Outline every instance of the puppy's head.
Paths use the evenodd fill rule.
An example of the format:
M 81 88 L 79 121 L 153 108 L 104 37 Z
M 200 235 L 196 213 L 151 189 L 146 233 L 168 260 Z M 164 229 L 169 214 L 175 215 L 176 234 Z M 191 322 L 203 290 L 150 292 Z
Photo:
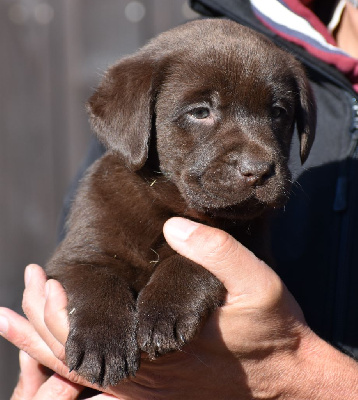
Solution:
M 134 55 L 122 60 L 108 71 L 101 85 L 90 99 L 88 105 L 92 123 L 99 137 L 111 151 L 116 152 L 132 170 L 139 170 L 147 161 L 151 129 L 155 128 L 161 170 L 178 188 L 182 196 L 191 208 L 218 216 L 248 218 L 258 215 L 265 209 L 282 205 L 287 198 L 290 185 L 290 175 L 287 165 L 293 131 L 296 123 L 301 143 L 300 153 L 302 162 L 307 159 L 314 137 L 316 117 L 313 97 L 302 67 L 292 56 L 279 49 L 262 36 L 234 22 L 223 20 L 203 20 L 192 22 L 162 34 Z

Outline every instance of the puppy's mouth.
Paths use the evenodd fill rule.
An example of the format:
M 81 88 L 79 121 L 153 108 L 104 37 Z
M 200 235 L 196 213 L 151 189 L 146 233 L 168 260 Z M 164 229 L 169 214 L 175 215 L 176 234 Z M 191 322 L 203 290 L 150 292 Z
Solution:
M 179 188 L 189 207 L 201 213 L 214 217 L 246 220 L 254 218 L 259 216 L 268 210 L 282 207 L 287 201 L 291 186 L 290 181 L 290 174 L 288 170 L 281 168 L 277 168 L 277 170 L 260 182 L 253 183 L 239 178 L 232 170 L 216 171 L 216 174 L 206 173 L 198 176 L 190 173 L 182 175 L 181 184 Z
M 276 205 L 259 202 L 256 198 L 249 198 L 239 204 L 230 205 L 225 207 L 215 208 L 209 208 L 205 209 L 205 214 L 211 217 L 218 218 L 228 219 L 243 220 L 249 220 L 258 217 L 263 214 L 268 210 L 273 208 L 277 208 L 280 206 L 278 202 Z

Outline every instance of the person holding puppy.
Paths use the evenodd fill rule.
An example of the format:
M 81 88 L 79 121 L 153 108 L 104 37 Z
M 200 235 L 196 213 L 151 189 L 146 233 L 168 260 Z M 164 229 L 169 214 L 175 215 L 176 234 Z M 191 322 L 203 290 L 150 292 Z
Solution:
M 356 2 L 336 2 L 328 8 L 328 2 L 291 0 L 237 1 L 235 6 L 228 1 L 201 0 L 192 2 L 196 9 L 210 16 L 228 17 L 260 31 L 297 56 L 305 65 L 315 92 L 318 109 L 318 124 L 316 140 L 307 164 L 313 169 L 307 173 L 297 165 L 295 175 L 302 188 L 296 191 L 279 221 L 274 237 L 274 247 L 277 261 L 276 272 L 224 232 L 179 218 L 169 220 L 164 227 L 165 237 L 174 250 L 206 268 L 221 280 L 228 291 L 226 304 L 210 319 L 198 337 L 179 352 L 165 356 L 152 363 L 143 358 L 141 368 L 135 378 L 125 384 L 106 388 L 106 394 L 99 394 L 94 398 L 145 399 L 180 399 L 187 397 L 194 399 L 346 399 L 358 399 L 358 365 L 352 358 L 358 354 L 358 315 L 356 311 L 356 290 L 354 268 L 358 263 L 353 244 L 357 234 L 357 194 L 353 181 L 358 178 L 356 161 L 358 134 L 357 112 L 358 62 L 358 11 Z M 0 310 L 1 334 L 38 361 L 21 355 L 22 373 L 12 399 L 76 399 L 83 387 L 92 385 L 69 372 L 63 361 L 67 327 L 66 296 L 57 281 L 47 281 L 42 269 L 35 265 L 27 267 L 24 308 L 30 322 L 8 310 Z M 49 378 L 39 367 L 41 363 L 57 373 Z

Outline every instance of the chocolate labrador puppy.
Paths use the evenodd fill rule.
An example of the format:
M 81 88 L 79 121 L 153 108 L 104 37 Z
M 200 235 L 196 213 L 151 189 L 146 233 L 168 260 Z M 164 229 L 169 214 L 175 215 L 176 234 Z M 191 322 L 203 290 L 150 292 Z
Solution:
M 252 30 L 226 20 L 202 20 L 191 22 L 160 35 L 135 54 L 121 60 L 109 69 L 99 87 L 87 103 L 93 127 L 99 138 L 108 148 L 108 152 L 90 168 L 81 184 L 68 221 L 68 233 L 47 266 L 47 275 L 60 281 L 67 292 L 70 330 L 66 345 L 67 366 L 90 381 L 103 385 L 114 385 L 120 380 L 135 374 L 139 366 L 141 350 L 154 357 L 180 348 L 194 337 L 209 314 L 224 302 L 225 290 L 222 284 L 204 268 L 174 252 L 165 241 L 162 232 L 163 223 L 172 216 L 180 215 L 227 230 L 263 259 L 268 260 L 266 223 L 268 211 L 284 205 L 290 189 L 290 174 L 287 165 L 295 122 L 300 138 L 301 161 L 306 161 L 314 138 L 315 122 L 314 100 L 303 69 L 295 59 Z

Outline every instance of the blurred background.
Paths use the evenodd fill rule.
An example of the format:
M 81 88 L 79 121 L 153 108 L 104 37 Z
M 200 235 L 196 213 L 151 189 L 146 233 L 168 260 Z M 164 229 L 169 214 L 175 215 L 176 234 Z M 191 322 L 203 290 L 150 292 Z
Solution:
M 106 68 L 120 57 L 133 52 L 158 33 L 196 17 L 184 0 L 144 0 L 140 1 L 118 0 L 0 0 L 0 236 L 0 306 L 5 306 L 21 312 L 24 267 L 30 263 L 44 264 L 55 248 L 59 217 L 64 197 L 85 155 L 91 135 L 84 104 Z M 0 337 L 0 400 L 8 400 L 18 377 L 18 351 Z

